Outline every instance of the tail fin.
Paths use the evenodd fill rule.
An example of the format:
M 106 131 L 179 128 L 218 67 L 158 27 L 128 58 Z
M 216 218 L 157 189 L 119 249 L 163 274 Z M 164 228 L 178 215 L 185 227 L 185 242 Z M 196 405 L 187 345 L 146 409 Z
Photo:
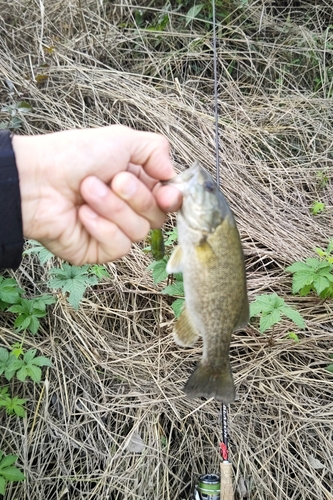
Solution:
M 225 367 L 212 367 L 206 366 L 200 363 L 198 367 L 194 371 L 188 380 L 184 388 L 184 392 L 191 398 L 200 397 L 202 396 L 207 398 L 214 397 L 216 400 L 221 401 L 226 404 L 233 402 L 235 398 L 235 391 L 231 369 L 229 362 Z

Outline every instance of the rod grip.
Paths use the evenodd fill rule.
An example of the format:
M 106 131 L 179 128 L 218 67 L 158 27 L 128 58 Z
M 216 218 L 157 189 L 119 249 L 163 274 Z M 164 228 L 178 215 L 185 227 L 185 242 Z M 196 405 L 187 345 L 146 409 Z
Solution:
M 229 462 L 221 462 L 220 465 L 220 500 L 234 500 L 233 483 L 233 473 L 232 464 Z

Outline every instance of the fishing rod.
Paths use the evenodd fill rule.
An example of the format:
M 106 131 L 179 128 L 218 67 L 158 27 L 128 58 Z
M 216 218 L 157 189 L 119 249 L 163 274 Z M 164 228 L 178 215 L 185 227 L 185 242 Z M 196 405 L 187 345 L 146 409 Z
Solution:
M 222 459 L 220 465 L 220 500 L 234 500 L 232 474 L 232 465 L 229 460 L 228 439 L 228 421 L 227 406 L 222 402 L 221 410 L 222 440 L 220 444 L 220 453 Z M 216 184 L 220 190 L 220 170 L 219 147 L 219 130 L 218 117 L 219 113 L 218 106 L 218 80 L 217 57 L 217 46 L 216 23 L 216 11 L 215 0 L 212 0 L 213 30 L 213 62 L 214 84 L 214 104 L 215 126 L 215 144 L 216 166 Z
M 222 439 L 220 445 L 220 453 L 221 457 L 220 468 L 220 475 L 216 474 L 206 474 L 199 477 L 198 483 L 195 487 L 193 500 L 234 500 L 233 483 L 233 476 L 232 465 L 229 460 L 228 437 L 228 423 L 227 406 L 222 402 L 221 409 L 221 428 Z M 215 0 L 212 0 L 213 46 L 213 63 L 214 85 L 214 104 L 215 126 L 215 144 L 216 166 L 216 184 L 220 190 L 220 170 L 219 147 L 218 105 L 218 82 L 217 59 L 216 13 Z

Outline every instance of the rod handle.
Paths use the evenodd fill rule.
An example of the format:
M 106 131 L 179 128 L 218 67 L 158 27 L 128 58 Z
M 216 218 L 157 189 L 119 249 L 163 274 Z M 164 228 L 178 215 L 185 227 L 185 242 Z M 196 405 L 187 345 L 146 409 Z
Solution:
M 233 483 L 233 474 L 232 463 L 224 461 L 220 463 L 220 500 L 234 500 Z

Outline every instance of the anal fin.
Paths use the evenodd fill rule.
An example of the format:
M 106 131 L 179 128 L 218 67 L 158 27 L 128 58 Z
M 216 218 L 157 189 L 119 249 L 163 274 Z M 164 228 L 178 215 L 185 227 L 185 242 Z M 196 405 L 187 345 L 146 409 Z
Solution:
M 198 338 L 199 334 L 190 319 L 188 315 L 186 306 L 182 311 L 175 325 L 173 333 L 175 342 L 179 345 L 184 346 L 189 346 L 193 345 Z

